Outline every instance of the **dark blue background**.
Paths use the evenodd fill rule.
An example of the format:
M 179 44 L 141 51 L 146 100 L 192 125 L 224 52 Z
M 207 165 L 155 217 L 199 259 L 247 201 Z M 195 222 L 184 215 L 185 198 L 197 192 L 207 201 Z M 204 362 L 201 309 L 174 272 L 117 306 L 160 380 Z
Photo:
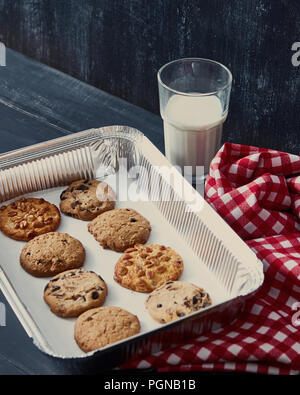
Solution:
M 296 0 L 22 0 L 0 0 L 0 40 L 10 47 L 93 85 L 158 114 L 158 98 L 156 73 L 161 65 L 176 58 L 193 56 L 206 57 L 222 62 L 231 69 L 234 79 L 229 118 L 226 123 L 223 140 L 274 148 L 299 153 L 300 139 L 299 127 L 300 101 L 299 93 L 300 67 L 294 67 L 291 62 L 293 42 L 300 41 L 300 3 Z

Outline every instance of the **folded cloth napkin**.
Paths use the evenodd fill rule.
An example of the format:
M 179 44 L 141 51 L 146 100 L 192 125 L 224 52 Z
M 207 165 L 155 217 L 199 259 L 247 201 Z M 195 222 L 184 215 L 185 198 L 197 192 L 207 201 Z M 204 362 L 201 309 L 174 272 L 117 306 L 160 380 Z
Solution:
M 123 368 L 156 368 L 160 371 L 225 371 L 254 372 L 268 374 L 300 374 L 300 156 L 293 155 L 273 150 L 227 143 L 217 153 L 211 164 L 205 187 L 205 198 L 211 205 L 245 241 L 263 263 L 265 278 L 263 285 L 255 295 L 246 302 L 246 308 L 233 323 L 223 328 L 190 340 L 187 344 L 183 344 L 147 357 L 127 363 Z

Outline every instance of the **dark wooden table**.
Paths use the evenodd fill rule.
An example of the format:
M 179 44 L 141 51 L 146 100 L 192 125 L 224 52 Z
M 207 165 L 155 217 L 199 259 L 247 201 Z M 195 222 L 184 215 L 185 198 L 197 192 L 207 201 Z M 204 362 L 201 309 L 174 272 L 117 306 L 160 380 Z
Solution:
M 163 131 L 160 117 L 128 103 L 37 62 L 11 50 L 7 50 L 7 67 L 0 67 L 0 149 L 1 153 L 90 128 L 111 125 L 129 125 L 142 131 L 159 149 L 163 151 Z M 0 326 L 0 374 L 69 374 L 100 373 L 100 366 L 95 363 L 76 363 L 53 358 L 42 353 L 34 346 L 3 296 L 0 292 L 0 303 L 4 304 L 6 311 L 6 326 Z

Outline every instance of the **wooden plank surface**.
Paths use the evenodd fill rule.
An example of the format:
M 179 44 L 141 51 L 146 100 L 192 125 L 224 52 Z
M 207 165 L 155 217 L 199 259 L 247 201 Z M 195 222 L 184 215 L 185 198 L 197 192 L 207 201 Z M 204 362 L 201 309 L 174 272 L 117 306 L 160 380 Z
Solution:
M 163 149 L 162 123 L 159 117 L 149 112 L 108 94 L 17 53 L 13 51 L 7 50 L 7 67 L 0 67 L 0 152 L 4 152 L 93 127 L 98 127 L 116 124 L 127 125 L 137 128 L 150 138 L 155 145 Z M 82 361 L 75 363 L 71 361 L 52 358 L 39 351 L 32 343 L 1 293 L 0 302 L 4 304 L 6 309 L 6 326 L 0 326 L 0 374 L 82 374 L 87 373 L 91 374 L 103 371 L 103 363 L 87 362 Z M 105 366 L 109 368 L 108 359 Z
M 7 54 L 7 67 L 0 67 L 0 131 L 1 135 L 0 150 L 2 152 L 82 130 L 94 127 L 122 124 L 134 127 L 142 131 L 159 149 L 163 150 L 163 131 L 160 117 L 118 98 L 77 80 L 67 75 L 8 49 Z

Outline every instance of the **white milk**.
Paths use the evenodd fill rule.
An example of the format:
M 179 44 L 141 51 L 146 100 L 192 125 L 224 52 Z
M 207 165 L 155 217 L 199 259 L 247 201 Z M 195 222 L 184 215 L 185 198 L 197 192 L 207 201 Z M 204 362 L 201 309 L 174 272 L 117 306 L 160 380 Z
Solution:
M 204 174 L 208 174 L 210 162 L 213 158 L 220 147 L 222 132 L 222 125 L 226 117 L 223 113 L 222 104 L 217 96 L 195 96 L 173 95 L 168 102 L 163 116 L 164 122 L 164 131 L 166 155 L 172 164 L 181 166 L 183 171 L 183 166 L 193 166 L 193 175 L 195 175 L 195 166 L 204 166 Z

